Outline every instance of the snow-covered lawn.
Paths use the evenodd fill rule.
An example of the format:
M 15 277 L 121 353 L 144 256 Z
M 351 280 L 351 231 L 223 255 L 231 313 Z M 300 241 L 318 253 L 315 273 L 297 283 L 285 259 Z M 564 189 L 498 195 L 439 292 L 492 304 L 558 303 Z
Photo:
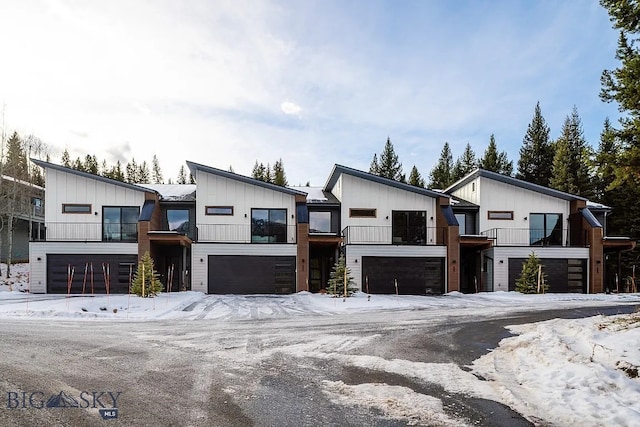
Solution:
M 446 364 L 421 363 L 398 359 L 387 360 L 376 357 L 323 350 L 316 341 L 277 349 L 295 356 L 333 359 L 347 364 L 405 375 L 441 385 L 448 391 L 499 401 L 513 408 L 535 423 L 543 425 L 624 426 L 640 426 L 640 312 L 629 315 L 601 316 L 571 320 L 560 319 L 508 327 L 516 336 L 502 340 L 497 348 L 476 360 L 468 367 Z M 303 316 L 338 316 L 369 312 L 387 316 L 397 310 L 418 310 L 426 316 L 444 316 L 456 311 L 472 318 L 517 312 L 589 306 L 593 307 L 640 303 L 640 294 L 598 295 L 567 294 L 523 295 L 513 292 L 501 292 L 464 295 L 456 292 L 441 296 L 358 295 L 345 299 L 305 292 L 281 296 L 206 295 L 196 292 L 181 292 L 146 298 L 124 295 L 34 295 L 20 291 L 28 288 L 27 268 L 23 265 L 12 266 L 11 291 L 4 278 L 0 279 L 0 318 L 47 318 L 89 320 L 152 321 L 156 319 L 182 319 L 189 321 L 213 319 L 226 322 L 266 319 L 277 321 Z M 346 401 L 376 408 L 410 422 L 455 425 L 461 420 L 447 418 L 439 401 L 405 388 L 383 384 L 348 385 L 339 381 L 324 381 L 323 388 L 335 402 Z

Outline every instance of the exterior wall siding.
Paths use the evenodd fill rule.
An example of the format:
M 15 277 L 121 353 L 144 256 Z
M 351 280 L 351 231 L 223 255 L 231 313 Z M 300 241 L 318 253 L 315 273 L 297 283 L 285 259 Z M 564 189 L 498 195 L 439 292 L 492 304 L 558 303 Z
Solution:
M 359 290 L 363 290 L 362 275 L 362 257 L 370 256 L 387 257 L 419 257 L 442 258 L 446 259 L 447 251 L 445 246 L 391 246 L 369 245 L 350 245 L 346 247 L 346 262 L 356 285 Z
M 296 245 L 271 244 L 235 244 L 213 243 L 204 243 L 201 242 L 193 244 L 191 248 L 192 260 L 191 284 L 192 290 L 207 293 L 208 291 L 208 255 L 238 255 L 269 256 L 297 256 L 297 249 Z
M 30 272 L 30 292 L 35 293 L 46 293 L 46 284 L 47 254 L 71 254 L 75 253 L 90 254 L 124 254 L 137 255 L 138 248 L 136 243 L 78 242 L 32 242 L 30 246 L 29 262 Z

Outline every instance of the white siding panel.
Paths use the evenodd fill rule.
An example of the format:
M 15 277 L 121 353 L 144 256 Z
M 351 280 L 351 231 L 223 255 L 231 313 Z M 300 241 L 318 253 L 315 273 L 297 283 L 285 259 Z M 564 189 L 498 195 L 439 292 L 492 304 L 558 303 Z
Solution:
M 192 290 L 208 293 L 208 255 L 214 255 L 277 256 L 297 256 L 297 249 L 296 245 L 282 244 L 228 244 L 203 243 L 194 243 L 191 248 L 192 258 L 192 271 L 191 282 Z
M 480 204 L 480 196 L 481 182 L 479 178 L 476 178 L 470 182 L 466 185 L 458 189 L 452 193 L 455 196 L 472 203 L 476 204 Z
M 46 284 L 47 254 L 112 254 L 137 255 L 138 251 L 138 247 L 137 243 L 114 243 L 92 242 L 85 243 L 81 242 L 32 242 L 30 245 L 30 288 L 32 293 L 46 293 Z
M 367 256 L 388 257 L 423 257 L 446 258 L 446 246 L 399 246 L 389 245 L 385 246 L 379 245 L 349 245 L 346 249 L 346 255 L 347 266 L 350 270 L 358 289 L 362 290 L 362 258 Z

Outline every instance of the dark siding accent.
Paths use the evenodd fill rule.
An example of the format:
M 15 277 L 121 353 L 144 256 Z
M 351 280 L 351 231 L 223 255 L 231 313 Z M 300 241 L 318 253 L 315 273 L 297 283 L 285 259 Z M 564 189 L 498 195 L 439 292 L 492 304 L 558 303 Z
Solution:
M 296 258 L 292 256 L 248 256 L 226 255 L 209 255 L 208 260 L 208 294 L 262 294 L 285 293 L 296 291 L 295 278 L 295 270 Z
M 95 294 L 106 294 L 105 277 L 103 271 L 103 265 L 109 265 L 110 273 L 110 294 L 127 294 L 129 285 L 129 273 L 131 264 L 134 275 L 137 264 L 137 255 L 120 255 L 114 254 L 110 255 L 80 254 L 47 254 L 47 292 L 55 294 L 66 294 L 68 290 L 68 274 L 69 266 L 74 269 L 73 279 L 71 289 L 71 294 L 82 294 L 83 281 L 85 285 L 85 294 L 91 294 L 91 264 L 93 264 L 93 289 Z M 85 277 L 85 267 L 88 271 Z
M 549 292 L 556 293 L 586 293 L 587 275 L 586 260 L 582 259 L 540 259 L 543 266 L 543 272 L 546 276 L 546 280 L 549 285 Z M 514 291 L 516 282 L 522 271 L 522 266 L 526 261 L 526 259 L 520 258 L 511 258 L 509 261 L 509 290 Z
M 304 224 L 309 223 L 309 216 L 308 209 L 306 203 L 296 203 L 297 224 L 298 222 L 299 224 L 306 223 Z
M 363 291 L 366 291 L 365 281 L 368 276 L 369 292 L 376 294 L 395 294 L 395 289 L 394 279 L 398 281 L 398 294 L 416 295 L 433 294 L 440 294 L 444 292 L 444 258 L 413 257 L 362 257 L 362 274 Z

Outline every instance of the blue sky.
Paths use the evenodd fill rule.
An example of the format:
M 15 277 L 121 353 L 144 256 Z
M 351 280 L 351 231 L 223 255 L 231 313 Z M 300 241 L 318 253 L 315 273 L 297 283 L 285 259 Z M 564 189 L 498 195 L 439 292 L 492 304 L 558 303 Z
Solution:
M 367 171 L 374 153 L 380 153 L 389 136 L 407 174 L 414 164 L 426 179 L 446 142 L 450 143 L 455 160 L 468 142 L 480 156 L 494 133 L 498 146 L 516 164 L 523 137 L 537 101 L 555 139 L 565 118 L 576 105 L 587 141 L 596 147 L 605 117 L 618 122 L 617 106 L 599 100 L 601 70 L 618 66 L 614 57 L 617 38 L 604 9 L 594 1 L 366 1 L 346 0 L 292 1 L 124 1 L 0 1 L 0 50 L 4 58 L 0 73 L 0 105 L 4 106 L 4 125 L 7 130 L 36 135 L 52 147 L 52 161 L 58 162 L 65 146 L 73 157 L 96 153 L 99 159 L 149 161 L 156 153 L 166 177 L 175 178 L 180 165 L 189 160 L 249 175 L 256 160 L 272 164 L 282 157 L 290 185 L 324 185 L 334 162 Z

